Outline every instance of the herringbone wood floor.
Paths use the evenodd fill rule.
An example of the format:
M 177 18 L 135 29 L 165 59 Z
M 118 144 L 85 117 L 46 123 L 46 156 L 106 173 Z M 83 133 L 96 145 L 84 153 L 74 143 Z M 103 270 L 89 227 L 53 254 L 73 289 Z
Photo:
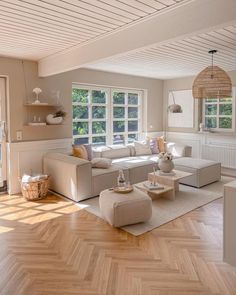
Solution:
M 112 228 L 102 220 L 87 212 L 70 202 L 51 195 L 45 200 L 37 202 L 27 202 L 20 196 L 0 196 L 0 294 L 8 295 L 29 294 L 35 295 L 42 294 L 109 294 L 114 295 L 118 294 L 127 295 L 139 294 L 152 295 L 189 295 L 236 294 L 236 270 L 222 262 L 222 200 L 213 202 L 167 224 L 139 237 L 134 237 L 121 230 Z

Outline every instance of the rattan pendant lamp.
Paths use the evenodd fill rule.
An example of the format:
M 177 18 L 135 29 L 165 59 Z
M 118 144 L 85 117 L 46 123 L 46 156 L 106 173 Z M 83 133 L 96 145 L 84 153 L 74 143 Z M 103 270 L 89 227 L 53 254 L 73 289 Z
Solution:
M 230 78 L 226 72 L 218 66 L 214 66 L 214 54 L 217 53 L 217 50 L 210 50 L 208 53 L 212 55 L 212 64 L 199 73 L 195 79 L 192 87 L 192 91 L 193 97 L 196 99 L 215 98 L 224 98 L 231 97 L 232 95 L 232 83 Z

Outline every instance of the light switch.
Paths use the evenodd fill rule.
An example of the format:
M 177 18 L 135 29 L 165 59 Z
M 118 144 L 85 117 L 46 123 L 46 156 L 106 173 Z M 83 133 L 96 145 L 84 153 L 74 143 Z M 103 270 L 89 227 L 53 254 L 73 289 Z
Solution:
M 16 136 L 18 141 L 22 140 L 22 132 L 23 131 L 19 130 L 17 131 L 16 132 Z

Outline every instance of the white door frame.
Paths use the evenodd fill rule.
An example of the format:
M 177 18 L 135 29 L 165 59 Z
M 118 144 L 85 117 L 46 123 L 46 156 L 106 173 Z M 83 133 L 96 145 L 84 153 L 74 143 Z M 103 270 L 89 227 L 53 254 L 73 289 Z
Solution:
M 6 76 L 0 76 L 0 105 L 1 103 L 0 111 L 1 109 L 0 116 L 0 121 L 4 122 L 2 126 L 0 126 L 0 128 L 5 129 L 2 131 L 6 134 L 2 137 L 2 151 L 1 149 L 2 157 L 2 165 L 1 172 L 0 187 L 2 187 L 7 179 L 7 153 L 6 144 L 9 135 L 7 131 L 8 129 L 8 117 L 9 119 L 8 110 L 9 110 L 8 105 L 9 90 L 8 77 Z

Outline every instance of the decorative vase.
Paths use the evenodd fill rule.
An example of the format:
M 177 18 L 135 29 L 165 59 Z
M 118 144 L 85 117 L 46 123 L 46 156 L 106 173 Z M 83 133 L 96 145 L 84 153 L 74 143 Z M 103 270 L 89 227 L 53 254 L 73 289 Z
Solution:
M 172 160 L 168 160 L 160 159 L 158 163 L 159 168 L 162 172 L 167 173 L 171 172 L 174 168 L 174 164 Z
M 49 114 L 48 116 L 47 114 L 46 120 L 47 124 L 52 125 L 57 125 L 62 124 L 63 120 L 63 117 L 53 117 L 53 114 Z

